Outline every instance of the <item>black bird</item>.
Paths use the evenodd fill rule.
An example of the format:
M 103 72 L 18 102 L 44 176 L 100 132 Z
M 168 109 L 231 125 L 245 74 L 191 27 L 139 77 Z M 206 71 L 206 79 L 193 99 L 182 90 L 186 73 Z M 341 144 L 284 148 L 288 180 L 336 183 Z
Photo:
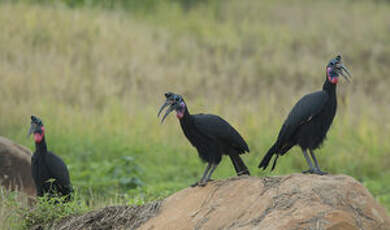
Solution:
M 326 136 L 327 132 L 330 127 L 335 116 L 337 106 L 336 89 L 340 73 L 348 82 L 351 76 L 348 70 L 342 62 L 340 54 L 335 58 L 330 60 L 326 68 L 326 78 L 322 90 L 306 95 L 298 101 L 289 114 L 282 127 L 279 133 L 277 140 L 274 144 L 268 151 L 259 165 L 259 168 L 266 169 L 274 154 L 276 155 L 271 172 L 274 168 L 279 155 L 283 155 L 295 145 L 299 145 L 310 169 L 302 173 L 326 174 L 326 172 L 321 171 L 317 160 L 314 154 L 314 150 L 320 147 Z M 306 151 L 309 150 L 314 163 L 314 167 Z
M 218 116 L 210 114 L 199 114 L 191 115 L 186 104 L 181 96 L 171 92 L 165 93 L 166 101 L 159 110 L 158 117 L 163 109 L 169 105 L 169 107 L 161 121 L 162 123 L 171 111 L 176 111 L 176 115 L 180 122 L 181 127 L 185 135 L 192 145 L 196 148 L 201 159 L 208 164 L 200 181 L 191 186 L 205 186 L 210 179 L 214 171 L 221 160 L 223 154 L 229 155 L 238 176 L 246 174 L 247 175 L 251 174 L 239 155 L 249 151 L 248 145 L 238 132 L 227 122 L 225 120 Z
M 52 152 L 47 151 L 47 147 L 45 139 L 45 129 L 42 121 L 38 118 L 34 116 L 31 116 L 31 124 L 30 128 L 28 132 L 28 136 L 33 134 L 36 147 L 36 151 L 34 153 L 32 157 L 32 162 L 31 166 L 32 172 L 32 176 L 34 180 L 37 192 L 37 196 L 43 196 L 47 193 L 50 197 L 59 196 L 65 196 L 64 201 L 69 201 L 71 197 L 72 187 L 70 182 L 69 173 L 66 165 L 63 160 Z

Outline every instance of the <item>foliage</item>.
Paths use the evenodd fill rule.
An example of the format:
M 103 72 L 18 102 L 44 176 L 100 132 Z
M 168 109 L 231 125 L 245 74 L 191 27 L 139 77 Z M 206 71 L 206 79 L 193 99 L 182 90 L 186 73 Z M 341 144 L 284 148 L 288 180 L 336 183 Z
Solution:
M 49 228 L 51 224 L 60 219 L 70 215 L 75 215 L 83 213 L 88 210 L 86 205 L 84 201 L 80 200 L 76 194 L 72 201 L 68 202 L 64 202 L 65 197 L 51 197 L 45 196 L 37 198 L 37 202 L 32 209 L 19 210 L 24 213 L 22 214 L 23 220 L 23 228 L 30 229 L 37 226 L 45 226 Z
M 1 216 L 2 227 L 10 229 L 30 229 L 39 226 L 44 226 L 48 227 L 55 221 L 67 216 L 80 214 L 89 211 L 84 201 L 81 200 L 76 191 L 71 202 L 64 203 L 65 197 L 55 197 L 49 198 L 48 196 L 40 197 L 35 200 L 26 197 L 23 193 L 6 191 L 2 189 L 0 192 L 0 211 L 4 211 Z

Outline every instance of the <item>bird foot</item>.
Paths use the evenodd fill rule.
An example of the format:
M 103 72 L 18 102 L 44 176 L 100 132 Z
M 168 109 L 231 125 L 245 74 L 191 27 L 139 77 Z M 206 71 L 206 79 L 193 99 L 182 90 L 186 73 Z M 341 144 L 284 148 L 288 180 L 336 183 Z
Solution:
M 301 172 L 304 174 L 313 174 L 314 172 L 314 168 L 309 169 Z
M 213 181 L 213 179 L 209 179 L 206 181 L 199 181 L 191 185 L 191 187 L 195 187 L 198 186 L 202 187 L 206 186 L 208 182 Z
M 241 171 L 237 173 L 237 176 L 250 175 L 249 171 Z
M 191 184 L 191 187 L 195 187 L 199 185 L 200 182 L 196 182 L 193 184 Z
M 204 182 L 199 182 L 198 186 L 203 187 L 205 187 L 206 186 L 208 182 L 206 181 Z
M 324 175 L 328 174 L 328 172 L 322 171 L 319 169 L 315 169 L 314 174 L 320 175 Z
M 310 174 L 325 175 L 329 173 L 322 171 L 321 170 L 316 168 L 315 168 L 311 168 L 313 169 L 309 169 L 302 172 L 302 173 L 306 174 Z

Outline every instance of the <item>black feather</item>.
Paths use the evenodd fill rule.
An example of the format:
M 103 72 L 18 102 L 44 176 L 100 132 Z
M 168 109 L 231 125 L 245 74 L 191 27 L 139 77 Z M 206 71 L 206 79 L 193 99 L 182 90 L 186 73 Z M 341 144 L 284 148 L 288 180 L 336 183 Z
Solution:
M 297 102 L 288 115 L 280 130 L 276 141 L 264 157 L 258 167 L 261 168 L 266 169 L 273 155 L 277 153 L 277 157 L 274 161 L 272 169 L 275 167 L 279 155 L 283 155 L 293 147 L 293 146 L 298 145 L 303 149 L 308 149 L 313 150 L 319 148 L 325 138 L 335 116 L 337 107 L 336 90 L 336 84 L 330 82 L 327 77 L 321 91 L 308 94 L 303 97 Z
M 71 198 L 71 194 L 73 191 L 67 167 L 63 160 L 58 156 L 51 152 L 47 151 L 47 147 L 44 135 L 43 138 L 40 142 L 36 142 L 36 150 L 32 157 L 32 161 L 31 165 L 32 175 L 36 188 L 38 196 L 43 196 L 47 193 L 50 197 L 59 196 L 63 196 L 65 197 L 64 201 L 69 201 Z
M 186 107 L 184 112 L 184 116 L 180 119 L 180 125 L 185 135 L 192 145 L 196 148 L 201 159 L 206 162 L 215 164 L 219 164 L 222 158 L 222 155 L 229 155 L 231 159 L 236 171 L 238 175 L 246 174 L 250 174 L 248 169 L 242 160 L 239 155 L 250 151 L 248 145 L 236 129 L 235 129 L 225 120 L 218 116 L 210 114 L 199 114 L 191 115 Z

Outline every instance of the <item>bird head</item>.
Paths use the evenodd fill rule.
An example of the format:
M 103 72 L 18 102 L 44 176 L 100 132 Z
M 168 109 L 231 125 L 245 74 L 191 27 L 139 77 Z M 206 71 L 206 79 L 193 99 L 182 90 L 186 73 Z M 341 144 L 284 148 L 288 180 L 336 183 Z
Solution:
M 327 78 L 331 83 L 336 84 L 338 83 L 338 79 L 339 75 L 342 75 L 348 82 L 350 81 L 349 78 L 351 78 L 351 74 L 343 63 L 340 55 L 339 55 L 334 58 L 330 60 L 326 68 L 326 72 Z
M 32 133 L 34 136 L 34 140 L 36 143 L 40 143 L 41 142 L 43 138 L 45 133 L 45 129 L 43 123 L 40 119 L 33 115 L 31 117 L 31 125 L 28 131 L 28 135 L 29 137 Z
M 171 92 L 168 92 L 164 94 L 166 98 L 166 100 L 162 106 L 161 107 L 158 113 L 158 118 L 162 112 L 168 105 L 169 107 L 166 112 L 161 121 L 162 124 L 163 122 L 168 115 L 173 111 L 176 111 L 176 115 L 178 119 L 179 119 L 183 118 L 186 107 L 185 103 L 182 97 L 182 96 L 179 95 Z

